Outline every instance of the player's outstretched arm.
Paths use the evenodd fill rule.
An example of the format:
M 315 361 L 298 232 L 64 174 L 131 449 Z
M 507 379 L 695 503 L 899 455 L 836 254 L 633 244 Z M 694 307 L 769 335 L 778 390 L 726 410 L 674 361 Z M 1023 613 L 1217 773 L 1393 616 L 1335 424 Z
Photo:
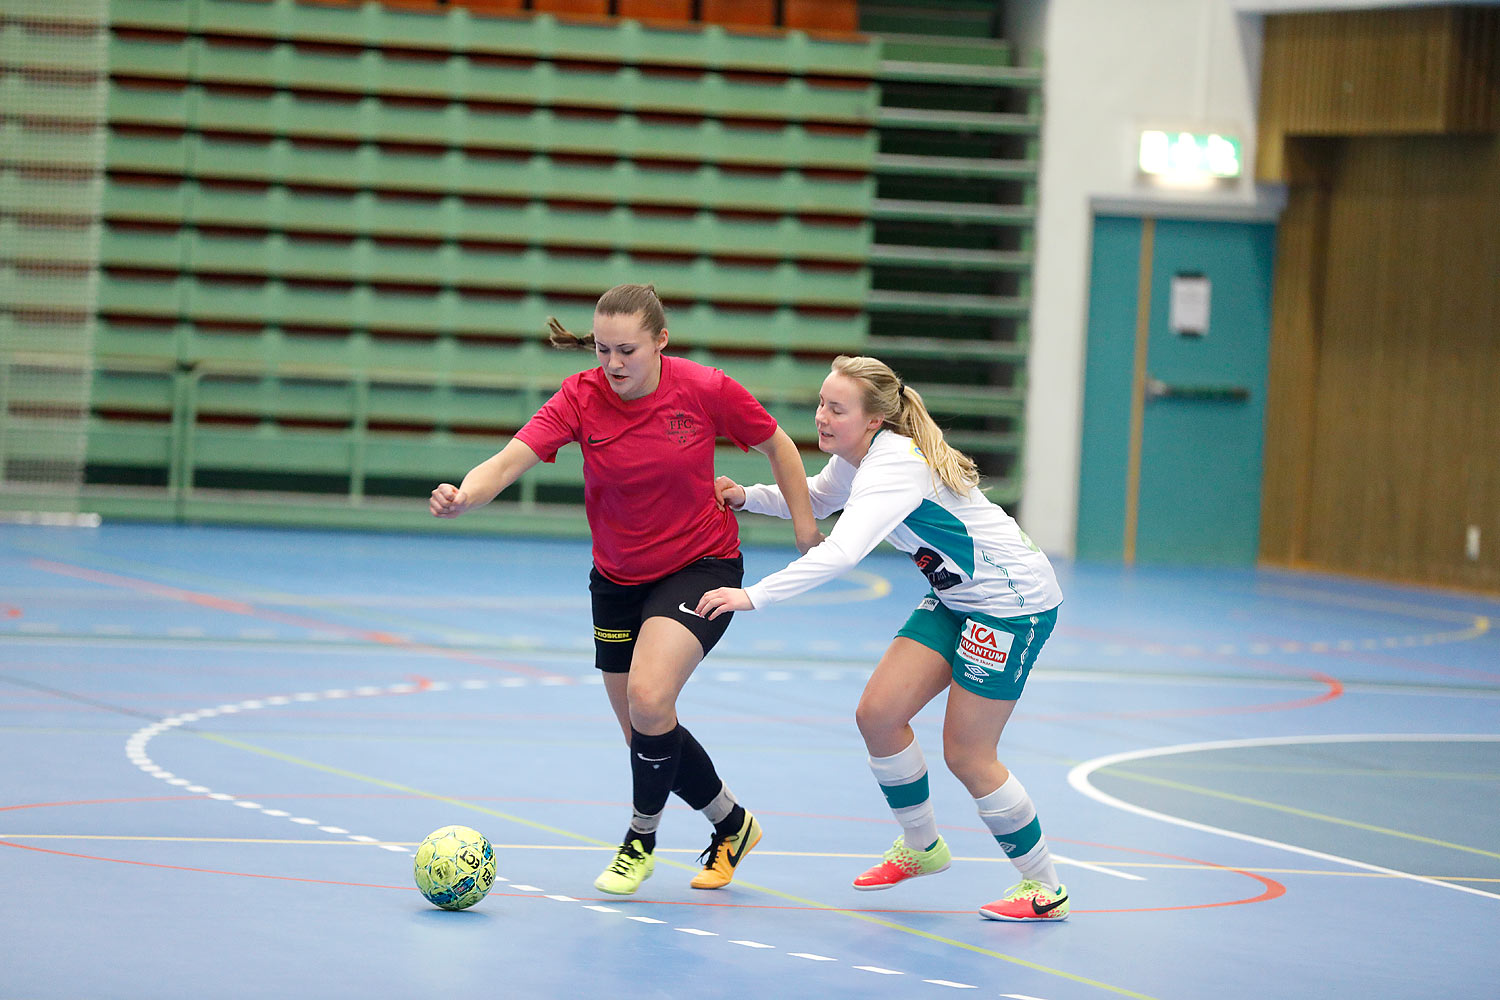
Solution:
M 742 510 L 746 499 L 745 488 L 726 476 L 718 476 L 714 483 L 716 501 L 720 507 L 728 506 L 732 510 Z
M 518 439 L 512 439 L 500 452 L 473 468 L 458 487 L 445 483 L 433 490 L 429 504 L 430 513 L 439 518 L 454 518 L 470 510 L 488 503 L 529 469 L 541 460 L 532 449 Z
M 697 615 L 711 620 L 726 612 L 755 610 L 745 590 L 738 588 L 718 588 L 702 595 L 696 609 Z
M 771 437 L 754 448 L 768 457 L 776 484 L 789 510 L 798 549 L 804 553 L 821 542 L 823 538 L 813 514 L 806 475 L 797 447 L 786 433 L 778 427 Z M 744 503 L 741 489 L 739 502 Z

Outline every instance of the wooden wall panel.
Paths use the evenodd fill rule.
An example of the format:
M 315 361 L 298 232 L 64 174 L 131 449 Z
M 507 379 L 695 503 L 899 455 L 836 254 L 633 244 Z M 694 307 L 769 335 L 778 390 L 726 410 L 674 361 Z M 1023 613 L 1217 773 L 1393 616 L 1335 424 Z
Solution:
M 1329 198 L 1326 186 L 1312 183 L 1292 188 L 1277 228 L 1276 272 L 1274 278 L 1265 438 L 1266 463 L 1262 490 L 1260 559 L 1289 566 L 1305 559 L 1308 524 L 1317 393 Z
M 1455 48 L 1451 57 L 1455 67 L 1448 111 L 1450 121 L 1468 124 L 1476 129 L 1494 129 L 1500 126 L 1500 11 L 1493 7 L 1483 8 L 1467 7 L 1457 10 Z
M 1494 131 L 1500 127 L 1500 73 L 1496 50 L 1500 47 L 1500 7 L 1429 6 L 1419 8 L 1279 14 L 1265 18 L 1256 173 L 1261 180 L 1285 180 L 1284 140 L 1299 136 L 1366 136 L 1412 134 L 1452 134 Z
M 1272 379 L 1273 417 L 1268 420 L 1266 526 L 1262 555 L 1267 561 L 1426 582 L 1500 589 L 1500 237 L 1500 139 L 1489 137 L 1347 139 L 1330 161 L 1326 197 L 1313 184 L 1293 190 L 1277 287 Z M 1317 267 L 1317 204 L 1327 197 L 1326 249 Z M 1466 531 L 1477 525 L 1482 547 L 1477 561 L 1465 557 Z M 1292 268 L 1309 268 L 1321 276 L 1321 289 L 1300 286 Z

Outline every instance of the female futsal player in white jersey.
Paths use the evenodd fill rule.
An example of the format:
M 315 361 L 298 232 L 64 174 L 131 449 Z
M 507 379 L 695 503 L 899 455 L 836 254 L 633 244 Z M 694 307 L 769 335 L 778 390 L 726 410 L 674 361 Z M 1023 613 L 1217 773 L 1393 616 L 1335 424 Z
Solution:
M 820 449 L 834 456 L 808 484 L 814 513 L 819 518 L 844 511 L 828 538 L 791 564 L 746 589 L 723 587 L 704 593 L 696 609 L 710 620 L 722 613 L 762 609 L 849 571 L 883 539 L 911 555 L 933 587 L 894 638 L 865 687 L 856 716 L 876 779 L 903 831 L 881 862 L 853 880 L 855 889 L 880 889 L 947 869 L 952 856 L 937 828 L 929 795 L 926 763 L 909 722 L 923 706 L 945 690 L 944 761 L 974 798 L 981 818 L 1022 875 L 1020 883 L 978 911 L 990 920 L 1059 921 L 1069 914 L 1068 892 L 1059 881 L 1031 799 L 1018 779 L 997 758 L 997 744 L 1041 648 L 1052 631 L 1062 595 L 1050 563 L 1005 511 L 981 494 L 974 462 L 947 444 L 921 399 L 887 365 L 873 358 L 840 356 L 822 385 L 815 417 Z M 729 507 L 788 518 L 790 511 L 777 486 L 742 486 L 720 476 L 715 489 Z

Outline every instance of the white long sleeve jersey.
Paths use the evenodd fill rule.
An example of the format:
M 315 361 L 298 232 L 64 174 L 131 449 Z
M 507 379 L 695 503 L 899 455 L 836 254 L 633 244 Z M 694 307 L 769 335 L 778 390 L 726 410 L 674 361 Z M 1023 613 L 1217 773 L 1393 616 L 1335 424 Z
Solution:
M 980 613 L 1003 618 L 1042 612 L 1058 606 L 1064 599 L 1049 561 L 1006 512 L 975 488 L 960 496 L 934 480 L 931 468 L 911 438 L 881 429 L 858 467 L 836 456 L 808 484 L 814 513 L 819 519 L 842 509 L 843 514 L 826 540 L 784 568 L 745 589 L 754 607 L 758 609 L 800 594 L 853 568 L 882 540 L 911 555 L 942 603 L 960 614 Z M 789 519 L 790 512 L 777 486 L 761 484 L 746 487 L 745 510 Z

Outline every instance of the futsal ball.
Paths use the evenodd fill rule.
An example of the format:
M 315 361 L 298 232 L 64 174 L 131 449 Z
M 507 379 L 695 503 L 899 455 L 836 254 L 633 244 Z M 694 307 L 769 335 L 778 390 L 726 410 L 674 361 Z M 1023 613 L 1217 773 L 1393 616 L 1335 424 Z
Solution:
M 414 877 L 419 889 L 425 898 L 438 907 L 449 910 L 462 910 L 474 905 L 484 898 L 495 881 L 496 871 L 492 846 L 484 836 L 472 828 L 459 825 L 449 825 L 436 830 L 424 839 L 415 854 Z

